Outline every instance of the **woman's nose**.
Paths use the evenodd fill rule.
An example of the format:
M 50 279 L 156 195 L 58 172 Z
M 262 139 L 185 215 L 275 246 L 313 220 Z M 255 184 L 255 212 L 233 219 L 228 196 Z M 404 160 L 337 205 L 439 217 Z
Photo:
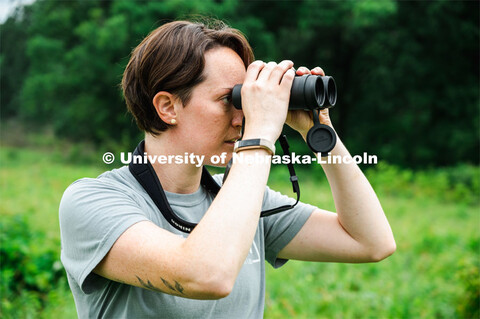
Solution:
M 243 118 L 244 117 L 243 112 L 241 109 L 239 110 L 235 108 L 234 107 L 234 111 L 232 121 L 232 126 L 236 127 L 240 127 L 242 126 Z

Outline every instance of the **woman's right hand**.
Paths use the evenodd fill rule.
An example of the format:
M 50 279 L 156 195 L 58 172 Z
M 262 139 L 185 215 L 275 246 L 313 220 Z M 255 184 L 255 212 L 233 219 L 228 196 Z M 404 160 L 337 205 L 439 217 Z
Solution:
M 261 61 L 256 61 L 249 65 L 241 91 L 242 97 L 242 107 L 245 118 L 245 128 L 244 139 L 255 138 L 264 138 L 274 143 L 279 136 L 286 119 L 287 115 L 291 86 L 296 73 L 292 69 L 293 61 L 285 60 L 278 64 L 274 62 L 265 63 Z

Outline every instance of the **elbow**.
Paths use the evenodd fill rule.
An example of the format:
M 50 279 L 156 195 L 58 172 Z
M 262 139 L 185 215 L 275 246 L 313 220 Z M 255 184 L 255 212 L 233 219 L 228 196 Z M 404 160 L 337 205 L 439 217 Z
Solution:
M 396 250 L 396 244 L 394 240 L 391 240 L 391 241 L 373 250 L 370 255 L 370 261 L 373 262 L 379 262 L 385 259 L 393 254 Z
M 228 296 L 232 291 L 235 283 L 235 279 L 227 272 L 223 271 L 217 267 L 211 267 L 206 271 L 197 273 L 196 278 L 194 285 L 198 294 L 199 299 L 215 300 L 224 298 Z
M 209 283 L 209 284 L 206 292 L 209 298 L 208 299 L 214 300 L 221 299 L 226 297 L 231 293 L 233 289 L 233 285 L 231 284 L 227 281 L 216 281 Z
M 179 255 L 184 257 L 178 264 L 182 264 L 182 276 L 191 293 L 189 298 L 204 300 L 215 300 L 225 298 L 232 292 L 238 273 L 235 272 L 235 268 L 226 261 L 207 254 L 199 254 L 198 249 L 193 249 L 188 249 Z

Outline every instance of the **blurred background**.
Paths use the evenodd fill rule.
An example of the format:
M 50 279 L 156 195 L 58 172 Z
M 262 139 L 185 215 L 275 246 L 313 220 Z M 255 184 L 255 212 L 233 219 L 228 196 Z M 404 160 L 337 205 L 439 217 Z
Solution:
M 120 161 L 107 167 L 102 161 L 102 153 L 133 150 L 142 136 L 126 109 L 119 86 L 130 52 L 152 30 L 168 21 L 206 16 L 221 19 L 244 33 L 252 45 L 256 58 L 266 61 L 293 60 L 296 66 L 321 67 L 336 80 L 339 95 L 337 105 L 330 113 L 336 130 L 352 154 L 376 154 L 380 163 L 362 167 L 378 194 L 395 233 L 398 248 L 394 255 L 378 264 L 355 265 L 290 262 L 280 270 L 268 270 L 265 318 L 336 318 L 480 318 L 480 296 L 480 209 L 479 1 L 417 1 L 369 0 L 313 1 L 171 0 L 157 1 L 66 1 L 50 0 L 2 1 L 0 5 L 0 136 L 1 218 L 0 222 L 1 310 L 5 318 L 69 318 L 77 316 L 59 256 L 58 204 L 66 187 L 76 179 L 97 176 L 104 171 L 121 165 Z M 303 201 L 335 211 L 327 181 L 320 165 L 298 167 Z M 291 192 L 286 167 L 273 167 L 269 185 L 287 194 Z M 298 134 L 286 129 L 292 150 L 301 153 L 310 152 Z

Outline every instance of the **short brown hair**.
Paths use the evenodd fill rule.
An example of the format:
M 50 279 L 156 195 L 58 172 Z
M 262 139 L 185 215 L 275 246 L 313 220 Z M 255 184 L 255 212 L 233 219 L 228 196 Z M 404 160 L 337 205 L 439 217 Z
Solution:
M 239 55 L 247 67 L 254 59 L 252 50 L 244 35 L 239 31 L 229 27 L 223 22 L 216 20 L 210 20 L 208 24 L 188 21 L 177 21 L 164 24 L 150 33 L 133 51 L 129 62 L 124 72 L 121 85 L 128 109 L 135 118 L 138 126 L 141 130 L 157 135 L 168 128 L 167 124 L 160 119 L 153 105 L 153 98 L 158 91 L 166 91 L 176 95 L 184 105 L 188 103 L 193 88 L 204 80 L 203 72 L 205 65 L 205 52 L 213 48 L 221 46 L 231 48 Z

